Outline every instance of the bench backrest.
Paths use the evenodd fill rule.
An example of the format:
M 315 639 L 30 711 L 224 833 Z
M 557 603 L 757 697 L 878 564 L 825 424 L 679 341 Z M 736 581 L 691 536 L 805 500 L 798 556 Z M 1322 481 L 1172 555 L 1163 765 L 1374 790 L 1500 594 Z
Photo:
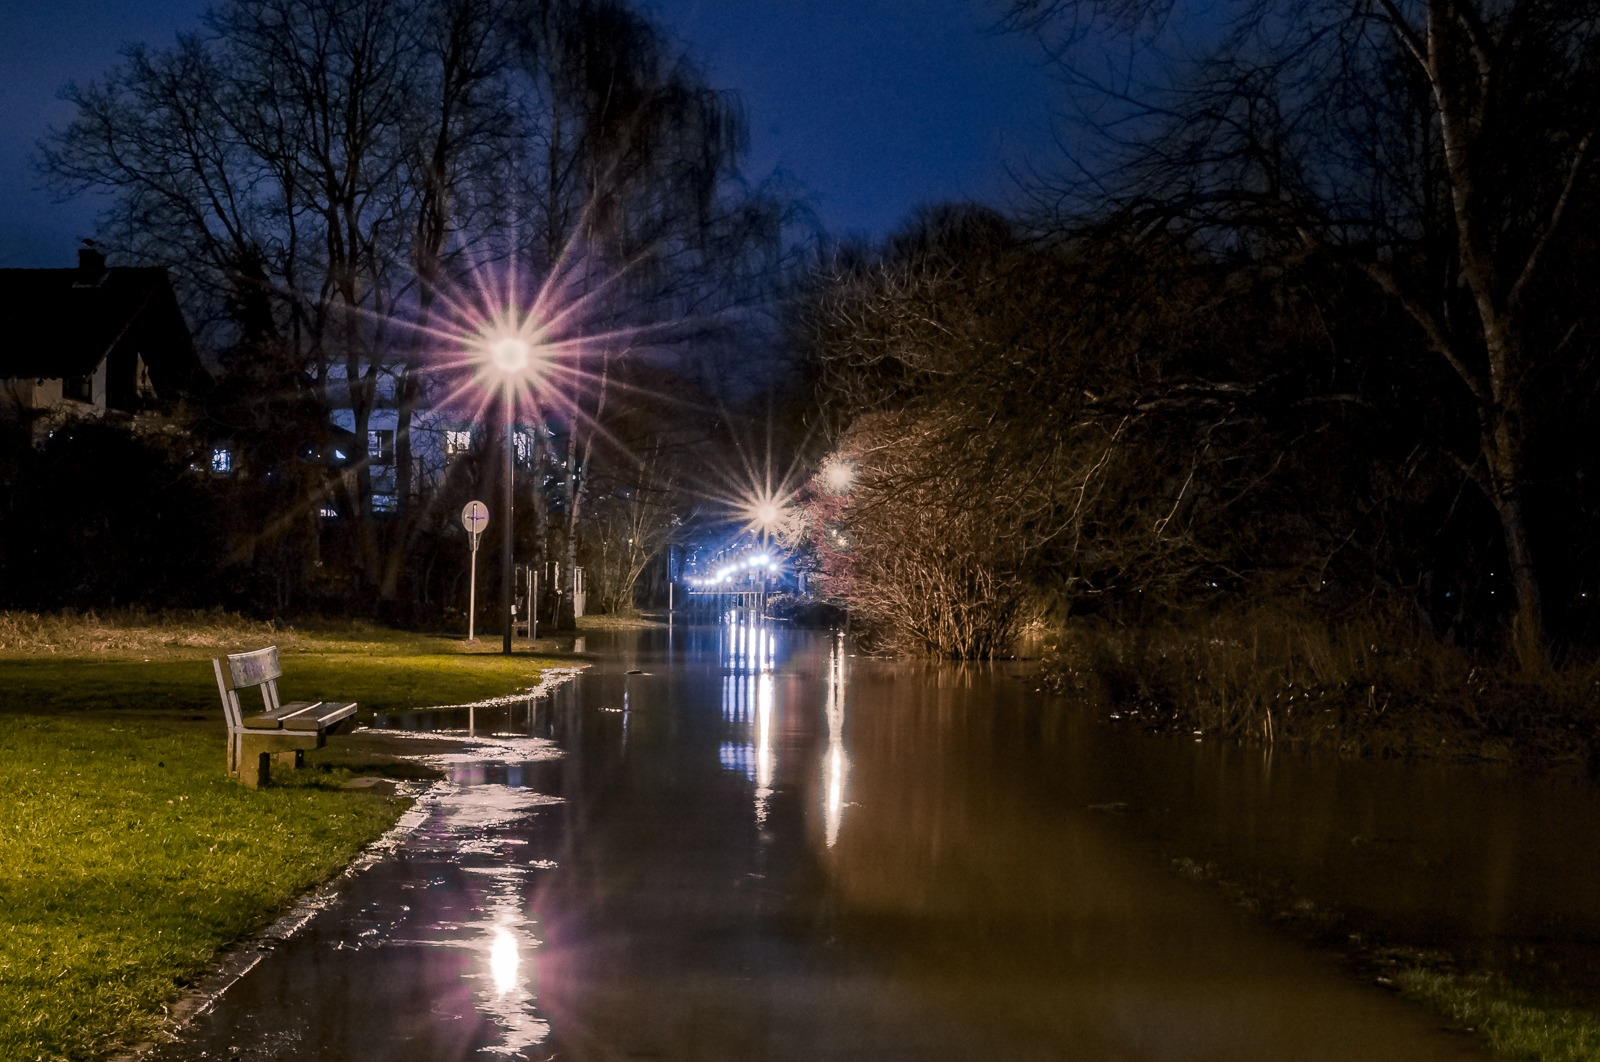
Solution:
M 242 713 L 237 689 L 260 685 L 265 711 L 275 711 L 280 705 L 275 680 L 282 675 L 276 645 L 252 652 L 227 655 L 228 668 L 224 670 L 220 660 L 212 660 L 230 730 L 242 728 Z
M 276 646 L 269 647 L 248 653 L 231 654 L 227 657 L 233 688 L 240 688 L 272 682 L 282 675 Z

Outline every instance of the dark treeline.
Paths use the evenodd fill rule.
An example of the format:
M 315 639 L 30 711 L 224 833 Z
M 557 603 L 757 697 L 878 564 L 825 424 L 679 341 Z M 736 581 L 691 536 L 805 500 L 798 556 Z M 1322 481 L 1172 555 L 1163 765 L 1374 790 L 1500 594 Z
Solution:
M 121 435 L 107 425 L 72 424 L 8 463 L 5 603 L 28 608 L 227 603 L 258 611 L 351 610 L 409 622 L 435 620 L 464 604 L 466 548 L 457 514 L 465 500 L 480 496 L 498 513 L 504 462 L 499 412 L 459 363 L 489 315 L 530 309 L 547 277 L 559 276 L 559 320 L 535 323 L 538 336 L 569 345 L 517 422 L 537 426 L 516 460 L 517 563 L 588 571 L 591 607 L 630 608 L 646 569 L 701 507 L 692 473 L 707 466 L 706 446 L 730 430 L 729 397 L 761 388 L 773 332 L 764 313 L 788 272 L 794 197 L 739 177 L 746 127 L 737 99 L 715 90 L 654 22 L 619 0 L 234 0 L 211 9 L 198 29 L 165 48 L 137 46 L 101 80 L 64 89 L 77 117 L 45 143 L 40 171 L 66 195 L 96 188 L 113 196 L 99 239 L 116 263 L 162 265 L 171 272 L 200 345 L 217 367 L 216 387 L 178 413 L 189 443 Z M 455 418 L 476 421 L 472 451 L 449 460 L 433 410 L 458 407 Z M 235 448 L 231 479 L 196 478 L 214 439 Z M 66 474 L 100 449 L 139 475 Z M 84 528 L 56 536 L 22 504 L 27 497 Z M 369 431 L 392 422 L 392 455 L 370 453 Z M 479 573 L 497 586 L 497 551 L 486 551 Z M 145 503 L 127 494 L 149 480 Z
M 0 416 L 0 607 L 32 610 L 129 608 L 224 608 L 255 616 L 366 615 L 411 624 L 464 623 L 469 553 L 458 513 L 468 498 L 497 499 L 504 451 L 484 449 L 456 457 L 407 517 L 408 548 L 398 573 L 399 594 L 385 602 L 362 587 L 359 542 L 352 525 L 323 519 L 318 499 L 334 498 L 351 472 L 288 456 L 267 475 L 228 477 L 211 472 L 209 449 L 197 448 L 189 434 L 134 430 L 123 423 L 92 418 L 58 421 L 43 438 L 25 418 Z M 647 365 L 620 365 L 610 385 L 617 396 L 591 425 L 596 439 L 584 471 L 587 506 L 571 532 L 554 463 L 517 462 L 514 564 L 528 565 L 541 538 L 552 564 L 565 554 L 570 532 L 576 562 L 585 572 L 588 611 L 614 613 L 666 601 L 670 547 L 692 543 L 727 519 L 725 507 L 707 500 L 706 469 L 718 467 L 747 414 L 714 401 L 698 387 Z M 480 622 L 498 612 L 499 538 L 485 533 L 478 559 Z M 294 444 L 295 436 L 270 432 L 260 446 Z M 541 491 L 554 502 L 544 511 L 527 502 Z M 542 593 L 545 622 L 554 622 L 551 596 Z M 564 432 L 551 437 L 551 450 L 567 441 Z M 189 419 L 194 426 L 207 423 L 204 411 Z
M 1280 602 L 1334 625 L 1383 615 L 1427 640 L 1513 661 L 1528 673 L 1592 650 L 1597 563 L 1591 530 L 1597 511 L 1595 305 L 1597 176 L 1593 140 L 1600 109 L 1600 14 L 1589 4 L 1428 2 L 1235 5 L 1206 22 L 1180 5 L 1018 0 L 1008 16 L 1047 48 L 1083 117 L 1062 134 L 1074 153 L 1060 178 L 1035 181 L 1014 217 L 959 206 L 925 211 L 881 247 L 840 252 L 807 301 L 799 328 L 821 376 L 828 439 L 861 470 L 845 519 L 854 531 L 853 603 L 891 645 L 939 654 L 980 657 L 1003 651 L 1023 625 L 1047 616 L 1139 627 Z

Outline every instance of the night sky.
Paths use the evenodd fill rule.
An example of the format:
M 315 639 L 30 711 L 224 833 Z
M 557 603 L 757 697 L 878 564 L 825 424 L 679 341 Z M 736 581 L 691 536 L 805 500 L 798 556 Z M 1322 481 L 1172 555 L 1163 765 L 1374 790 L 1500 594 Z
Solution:
M 744 169 L 753 182 L 780 170 L 810 192 L 817 217 L 830 233 L 879 236 L 896 227 L 918 204 L 965 197 L 1002 205 L 1011 187 L 1006 169 L 1020 169 L 1030 157 L 1048 159 L 1050 82 L 1027 41 L 990 32 L 997 6 L 975 0 L 664 0 L 646 7 L 675 32 L 717 88 L 738 91 L 749 115 L 753 147 Z M 123 41 L 166 46 L 178 30 L 195 28 L 209 1 L 0 0 L 0 71 L 0 198 L 0 267 L 71 266 L 79 239 L 91 235 L 99 203 L 83 198 L 59 205 L 39 185 L 30 161 L 49 126 L 71 121 L 71 108 L 55 98 L 62 83 L 98 77 L 116 61 Z

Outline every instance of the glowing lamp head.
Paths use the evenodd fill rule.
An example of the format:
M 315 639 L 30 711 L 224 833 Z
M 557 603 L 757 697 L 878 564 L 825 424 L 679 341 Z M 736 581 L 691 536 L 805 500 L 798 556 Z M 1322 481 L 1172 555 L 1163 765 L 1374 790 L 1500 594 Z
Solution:
M 821 478 L 824 489 L 833 494 L 842 494 L 849 493 L 854 485 L 856 476 L 855 462 L 847 459 L 835 459 L 828 462 L 823 466 Z
M 777 508 L 774 504 L 767 503 L 758 507 L 756 514 L 758 522 L 764 526 L 769 526 L 777 521 L 779 513 Z
M 495 367 L 504 374 L 513 375 L 525 371 L 530 361 L 530 348 L 526 340 L 513 336 L 500 339 L 493 343 L 490 350 L 491 360 Z

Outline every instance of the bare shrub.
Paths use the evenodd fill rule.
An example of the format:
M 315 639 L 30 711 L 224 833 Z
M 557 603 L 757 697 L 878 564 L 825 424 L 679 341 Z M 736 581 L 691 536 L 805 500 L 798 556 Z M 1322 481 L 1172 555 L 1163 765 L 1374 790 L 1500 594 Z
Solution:
M 1220 614 L 1132 628 L 1090 623 L 1071 623 L 1045 655 L 1041 670 L 1047 685 L 1057 692 L 1081 694 L 1114 718 L 1143 725 L 1253 741 L 1329 747 L 1346 754 L 1461 756 L 1529 762 L 1581 761 L 1588 771 L 1600 770 L 1600 713 L 1596 707 L 1600 665 L 1577 666 L 1536 677 L 1485 668 L 1460 650 L 1427 637 L 1409 616 L 1391 613 L 1332 624 L 1299 604 L 1278 600 Z
M 889 503 L 861 519 L 863 547 L 858 551 L 853 605 L 869 623 L 882 630 L 885 647 L 896 651 L 966 659 L 988 659 L 1007 654 L 1019 633 L 1034 618 L 1029 589 L 1015 568 L 977 546 L 971 517 L 957 517 L 943 524 L 929 508 Z

